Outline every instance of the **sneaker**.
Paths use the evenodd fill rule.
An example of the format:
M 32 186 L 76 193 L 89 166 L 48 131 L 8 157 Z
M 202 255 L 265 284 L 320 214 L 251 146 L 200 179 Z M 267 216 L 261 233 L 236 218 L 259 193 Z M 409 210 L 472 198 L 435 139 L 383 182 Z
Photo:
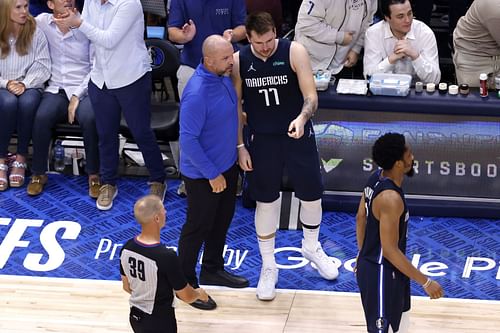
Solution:
M 35 196 L 38 195 L 43 192 L 44 186 L 47 183 L 48 179 L 47 175 L 33 175 L 30 182 L 27 187 L 27 194 L 31 196 Z
M 158 196 L 161 200 L 163 203 L 167 189 L 167 187 L 166 183 L 155 182 L 151 182 L 149 183 L 150 187 L 150 194 L 152 194 Z
M 323 278 L 328 280 L 332 280 L 336 279 L 339 273 L 338 269 L 331 259 L 326 255 L 322 248 L 320 243 L 318 241 L 316 249 L 312 251 L 308 249 L 304 246 L 304 240 L 302 240 L 302 247 L 301 251 L 304 258 L 308 259 L 311 262 L 315 264 L 316 268 L 320 274 Z
M 269 301 L 273 300 L 276 296 L 276 291 L 275 287 L 278 281 L 278 274 L 279 270 L 275 267 L 262 267 L 257 287 L 256 292 L 258 299 L 264 301 Z
M 117 186 L 114 186 L 110 184 L 105 184 L 100 187 L 99 192 L 98 199 L 97 197 L 96 205 L 99 210 L 108 210 L 112 208 L 114 199 L 117 195 L 118 191 Z
M 177 190 L 177 193 L 179 196 L 184 198 L 187 197 L 187 193 L 184 180 L 183 182 L 182 180 Z
M 101 184 L 99 178 L 100 177 L 93 177 L 88 179 L 88 187 L 89 185 L 88 193 L 91 198 L 96 199 L 98 198 L 100 190 Z

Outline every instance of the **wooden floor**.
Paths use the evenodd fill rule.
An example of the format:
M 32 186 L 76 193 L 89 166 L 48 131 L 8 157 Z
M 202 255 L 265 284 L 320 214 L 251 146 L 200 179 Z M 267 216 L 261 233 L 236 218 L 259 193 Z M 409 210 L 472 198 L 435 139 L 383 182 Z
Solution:
M 66 279 L 23 277 L 0 275 L 0 333 L 27 333 L 46 332 L 79 333 L 131 332 L 128 322 L 128 295 L 122 291 L 120 282 Z M 273 302 L 261 302 L 257 300 L 253 289 L 237 290 L 219 288 L 208 290 L 218 304 L 218 309 L 214 311 L 200 311 L 180 302 L 176 311 L 178 320 L 179 333 L 197 332 L 210 333 L 265 333 L 284 332 L 288 333 L 339 332 L 365 332 L 363 315 L 358 294 L 332 293 L 297 291 L 280 291 Z M 411 324 L 411 333 L 492 332 L 500 332 L 500 302 L 474 301 L 447 299 L 433 301 L 415 296 L 412 301 Z

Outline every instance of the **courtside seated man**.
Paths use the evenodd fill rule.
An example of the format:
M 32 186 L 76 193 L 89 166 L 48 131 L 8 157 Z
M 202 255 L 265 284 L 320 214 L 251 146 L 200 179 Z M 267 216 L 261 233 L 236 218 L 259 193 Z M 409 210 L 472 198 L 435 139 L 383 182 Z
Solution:
M 90 45 L 90 40 L 79 30 L 66 28 L 62 26 L 58 27 L 53 18 L 65 14 L 68 8 L 74 8 L 74 0 L 48 0 L 47 5 L 53 13 L 42 13 L 36 17 L 37 25 L 45 34 L 49 46 L 51 62 L 51 75 L 36 114 L 33 126 L 33 137 L 32 177 L 27 189 L 28 195 L 36 196 L 42 193 L 48 180 L 47 171 L 47 159 L 49 155 L 49 148 L 52 137 L 52 129 L 60 122 L 65 120 L 71 124 L 76 120 L 82 129 L 85 153 L 86 164 L 85 168 L 88 175 L 88 192 L 90 197 L 95 199 L 98 197 L 100 188 L 98 138 L 95 120 L 95 115 L 87 92 L 93 58 L 93 52 Z
M 409 0 L 381 0 L 380 9 L 384 17 L 383 21 L 378 22 L 367 29 L 365 39 L 363 63 L 365 77 L 378 73 L 408 74 L 412 76 L 414 81 L 421 81 L 425 83 L 439 83 L 441 76 L 437 44 L 434 32 L 424 23 L 413 18 L 412 6 Z
M 197 298 L 208 302 L 208 296 L 202 288 L 195 289 L 188 284 L 182 272 L 179 261 L 175 252 L 165 247 L 160 241 L 160 232 L 165 225 L 166 213 L 162 200 L 158 196 L 150 194 L 138 200 L 134 206 L 134 214 L 137 221 L 141 226 L 141 233 L 126 243 L 120 254 L 120 272 L 124 290 L 130 293 L 130 323 L 135 333 L 177 333 L 177 327 L 173 303 L 175 294 L 180 299 L 188 303 L 194 302 Z
M 367 331 L 371 333 L 408 332 L 409 325 L 410 295 L 410 279 L 414 280 L 421 285 L 427 294 L 433 299 L 442 297 L 444 293 L 439 283 L 428 278 L 413 266 L 406 256 L 406 243 L 409 214 L 402 186 L 405 176 L 412 176 L 414 172 L 414 157 L 410 147 L 405 141 L 405 137 L 398 133 L 388 133 L 378 138 L 371 151 L 373 159 L 380 168 L 372 174 L 367 183 L 360 201 L 356 219 L 356 233 L 359 253 L 357 259 L 356 274 L 367 325 Z

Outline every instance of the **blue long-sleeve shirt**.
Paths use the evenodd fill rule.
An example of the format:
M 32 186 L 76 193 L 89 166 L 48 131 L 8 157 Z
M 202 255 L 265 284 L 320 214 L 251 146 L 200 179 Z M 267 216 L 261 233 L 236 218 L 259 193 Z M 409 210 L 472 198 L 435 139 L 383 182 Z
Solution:
M 181 53 L 181 64 L 195 68 L 202 57 L 202 45 L 204 40 L 209 36 L 213 34 L 222 35 L 226 29 L 233 29 L 238 26 L 244 25 L 247 11 L 245 1 L 241 0 L 172 0 L 170 6 L 168 27 L 175 27 L 180 28 L 192 18 L 196 26 L 196 33 L 193 39 L 184 45 L 183 51 Z
M 229 77 L 216 75 L 207 70 L 204 66 L 200 64 L 186 86 L 182 97 L 180 111 L 180 170 L 183 175 L 195 179 L 214 179 L 235 164 L 237 156 L 237 135 L 238 121 L 236 93 Z

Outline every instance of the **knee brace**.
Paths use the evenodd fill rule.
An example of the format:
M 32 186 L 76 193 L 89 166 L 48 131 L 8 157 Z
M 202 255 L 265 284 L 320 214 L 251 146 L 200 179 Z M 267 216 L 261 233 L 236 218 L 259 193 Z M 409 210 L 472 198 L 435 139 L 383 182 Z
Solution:
M 303 224 L 310 227 L 314 227 L 318 226 L 321 222 L 322 218 L 322 214 L 321 199 L 313 201 L 300 201 L 301 205 L 300 215 L 300 219 Z
M 255 224 L 257 236 L 265 237 L 274 234 L 276 230 L 280 215 L 281 201 L 281 197 L 276 200 L 270 203 L 259 202 L 257 201 L 256 205 L 255 220 Z

